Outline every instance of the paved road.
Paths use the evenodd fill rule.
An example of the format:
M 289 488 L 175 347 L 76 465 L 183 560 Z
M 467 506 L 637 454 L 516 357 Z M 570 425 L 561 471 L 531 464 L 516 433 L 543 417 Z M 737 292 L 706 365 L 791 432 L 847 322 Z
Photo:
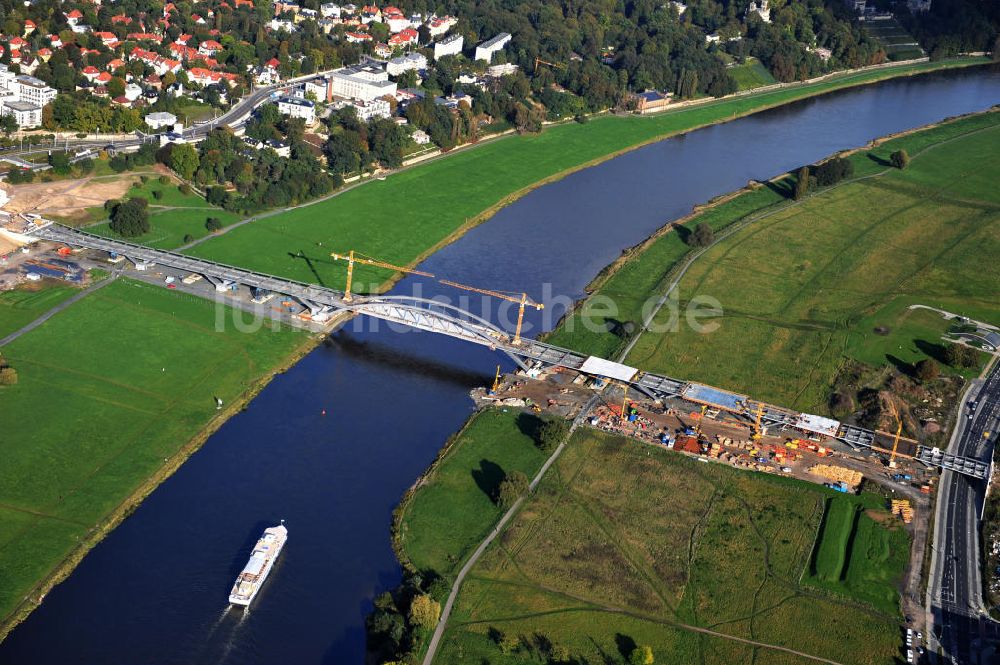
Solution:
M 985 483 L 946 470 L 942 475 L 938 499 L 932 568 L 928 588 L 928 604 L 934 620 L 934 629 L 929 636 L 932 653 L 941 650 L 948 662 L 975 664 L 983 662 L 985 646 L 982 638 L 1000 635 L 997 624 L 985 617 L 979 562 L 979 514 L 984 499 Z M 1000 429 L 1000 363 L 995 363 L 986 378 L 972 387 L 963 403 L 949 452 L 988 461 L 992 456 L 994 442 Z
M 291 79 L 276 85 L 258 88 L 232 106 L 229 110 L 213 120 L 199 123 L 183 131 L 184 138 L 191 142 L 201 141 L 212 129 L 226 124 L 235 129 L 243 126 L 255 108 L 264 103 L 274 92 L 288 88 L 305 81 L 327 74 L 335 70 L 328 70 Z M 106 138 L 96 139 L 68 139 L 59 141 L 58 146 L 42 145 L 23 150 L 0 153 L 0 159 L 12 161 L 20 157 L 53 149 L 78 150 L 88 149 L 99 150 L 110 144 L 119 149 L 139 146 L 145 141 L 149 141 L 149 136 L 138 133 L 133 138 L 112 140 Z M 39 164 L 35 168 L 48 168 L 47 164 Z
M 50 318 L 98 289 L 102 288 L 116 279 L 119 274 L 113 274 L 112 276 L 95 283 L 79 292 L 51 309 L 24 327 L 8 335 L 0 340 L 0 347 L 1 347 L 13 341 L 22 335 L 35 329 Z

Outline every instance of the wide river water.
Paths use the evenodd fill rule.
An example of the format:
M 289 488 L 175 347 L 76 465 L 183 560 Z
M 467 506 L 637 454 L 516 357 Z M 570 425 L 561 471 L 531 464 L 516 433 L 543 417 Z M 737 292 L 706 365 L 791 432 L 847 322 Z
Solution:
M 233 418 L 91 553 L 0 646 L 0 663 L 32 664 L 363 663 L 365 618 L 375 595 L 397 584 L 401 574 L 390 545 L 391 514 L 399 499 L 473 410 L 468 391 L 489 381 L 500 358 L 489 350 L 432 334 L 392 332 L 384 324 L 380 330 L 341 331 L 273 382 L 241 413 Z M 456 281 L 547 296 L 546 318 L 529 313 L 533 335 L 555 320 L 601 268 L 666 222 L 713 197 L 884 135 L 1000 104 L 1000 73 L 977 69 L 926 75 L 828 94 L 652 144 L 533 191 L 425 262 L 425 269 Z M 250 612 L 227 610 L 227 592 L 262 527 L 287 520 L 289 543 Z M 405 279 L 395 291 L 439 294 L 447 288 Z

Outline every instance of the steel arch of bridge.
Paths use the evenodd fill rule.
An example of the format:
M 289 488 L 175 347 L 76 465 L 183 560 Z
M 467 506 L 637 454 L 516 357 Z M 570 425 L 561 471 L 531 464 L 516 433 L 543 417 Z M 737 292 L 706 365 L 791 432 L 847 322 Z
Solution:
M 510 334 L 483 318 L 442 300 L 403 295 L 388 295 L 368 297 L 355 297 L 354 301 L 345 305 L 343 309 L 417 329 L 443 334 L 486 346 L 493 350 L 499 350 L 507 354 L 522 368 L 527 368 L 524 360 L 510 341 Z

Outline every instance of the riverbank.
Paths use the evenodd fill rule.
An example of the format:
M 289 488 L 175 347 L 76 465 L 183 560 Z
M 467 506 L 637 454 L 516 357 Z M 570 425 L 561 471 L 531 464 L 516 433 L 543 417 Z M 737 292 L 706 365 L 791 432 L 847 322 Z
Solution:
M 175 472 L 226 421 L 245 407 L 270 381 L 315 348 L 321 338 L 283 327 L 250 334 L 215 330 L 214 303 L 137 282 L 119 281 L 56 315 L 49 324 L 4 347 L 4 354 L 19 371 L 19 384 L 0 389 L 0 410 L 9 414 L 45 412 L 45 419 L 11 418 L 4 430 L 11 436 L 0 475 L 0 533 L 0 572 L 5 583 L 0 591 L 1 639 L 38 605 L 51 588 L 67 577 L 86 554 L 120 523 L 162 482 Z M 96 324 L 110 310 L 116 314 L 116 329 L 112 332 Z M 44 475 L 48 482 L 42 487 L 31 481 Z M 213 397 L 223 399 L 224 407 L 216 410 Z
M 342 272 L 325 260 L 330 251 L 354 249 L 396 265 L 411 266 L 455 240 L 525 194 L 568 175 L 662 139 L 694 129 L 728 121 L 793 101 L 891 78 L 986 63 L 983 57 L 933 63 L 922 63 L 835 75 L 822 81 L 785 86 L 781 89 L 689 104 L 656 115 L 598 116 L 583 124 L 572 122 L 549 126 L 541 134 L 502 137 L 390 175 L 384 180 L 371 181 L 321 202 L 263 218 L 191 248 L 194 255 L 294 279 L 342 284 Z M 356 284 L 371 291 L 384 287 L 393 276 L 390 271 L 358 265 L 355 274 Z M 269 245 L 277 250 L 263 255 L 253 249 Z

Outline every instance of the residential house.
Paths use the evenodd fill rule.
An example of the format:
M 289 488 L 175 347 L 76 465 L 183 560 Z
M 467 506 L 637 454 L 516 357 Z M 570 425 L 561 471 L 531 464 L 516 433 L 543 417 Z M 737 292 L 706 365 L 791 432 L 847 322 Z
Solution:
M 417 31 L 412 28 L 406 28 L 391 36 L 388 41 L 389 47 L 398 48 L 416 44 L 419 37 Z

